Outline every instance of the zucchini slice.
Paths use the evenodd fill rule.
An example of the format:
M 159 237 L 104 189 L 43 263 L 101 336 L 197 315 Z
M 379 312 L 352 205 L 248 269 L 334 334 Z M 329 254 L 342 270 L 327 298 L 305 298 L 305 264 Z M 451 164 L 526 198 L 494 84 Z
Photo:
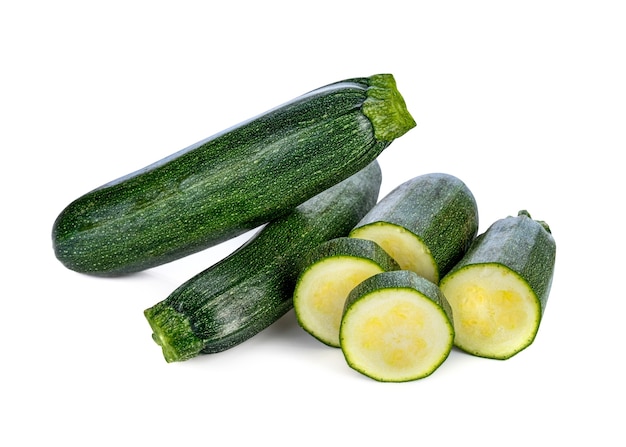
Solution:
M 294 293 L 294 309 L 298 322 L 303 329 L 325 344 L 334 347 L 339 347 L 339 328 L 346 298 L 354 287 L 365 279 L 378 273 L 399 268 L 396 262 L 379 246 L 374 242 L 369 240 L 341 237 L 322 243 L 309 254 L 306 264 L 297 281 Z
M 271 325 L 293 307 L 293 291 L 298 274 L 303 266 L 302 255 L 326 240 L 346 235 L 366 212 L 377 202 L 382 175 L 378 163 L 374 161 L 363 170 L 300 205 L 290 213 L 269 223 L 247 242 L 227 257 L 182 284 L 164 300 L 145 310 L 144 314 L 153 331 L 153 339 L 162 349 L 166 362 L 183 361 L 200 355 L 220 352 L 231 348 L 247 340 Z
M 227 240 L 284 215 L 303 202 L 361 170 L 375 159 L 394 140 L 415 126 L 391 74 L 381 74 L 365 78 L 349 79 L 314 90 L 287 103 L 188 147 L 142 169 L 106 184 L 80 197 L 68 205 L 55 220 L 52 231 L 53 246 L 56 257 L 68 268 L 79 272 L 101 276 L 116 276 L 143 270 L 175 260 Z
M 340 338 L 342 351 L 349 366 L 364 375 L 381 382 L 404 382 L 423 378 L 433 373 L 448 357 L 453 345 L 454 331 L 451 309 L 445 297 L 436 285 L 409 270 L 396 270 L 375 275 L 365 280 L 354 288 L 347 298 L 340 329 Z
M 498 220 L 476 239 L 462 260 L 442 279 L 440 287 L 452 306 L 455 317 L 455 345 L 464 351 L 477 356 L 495 359 L 507 359 L 531 345 L 536 337 L 551 287 L 555 264 L 556 244 L 547 223 L 533 220 L 528 212 L 523 209 L 517 216 Z
M 402 269 L 413 271 L 437 285 L 441 279 L 465 253 L 478 231 L 478 211 L 475 199 L 468 187 L 458 177 L 441 173 L 433 173 L 416 177 L 398 186 L 382 199 L 377 204 L 350 233 L 351 237 L 363 238 L 375 241 L 395 259 Z

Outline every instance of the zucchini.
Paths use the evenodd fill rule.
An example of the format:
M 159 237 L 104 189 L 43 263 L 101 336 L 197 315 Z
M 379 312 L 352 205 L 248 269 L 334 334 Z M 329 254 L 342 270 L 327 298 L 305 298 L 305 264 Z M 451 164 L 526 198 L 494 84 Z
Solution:
M 545 222 L 533 220 L 527 211 L 521 210 L 516 217 L 509 217 L 496 221 L 476 239 L 464 257 L 442 280 L 440 286 L 453 308 L 456 334 L 455 345 L 462 350 L 477 356 L 496 359 L 507 359 L 529 346 L 535 339 L 550 291 L 555 266 L 556 244 L 549 227 Z
M 373 379 L 384 382 L 404 382 L 423 378 L 433 373 L 447 358 L 453 346 L 454 330 L 451 309 L 440 289 L 431 282 L 411 271 L 405 270 L 396 270 L 375 275 L 363 281 L 351 291 L 346 301 L 340 329 L 341 348 L 348 365 L 355 370 Z
M 163 354 L 167 362 L 183 361 L 202 354 L 216 353 L 230 348 L 250 338 L 270 325 L 293 307 L 293 289 L 302 263 L 301 255 L 326 240 L 345 235 L 376 202 L 381 182 L 381 170 L 375 160 L 363 170 L 303 203 L 289 213 L 267 224 L 247 242 L 227 257 L 182 284 L 164 300 L 145 310 L 144 314 L 152 329 L 155 342 L 162 347 Z
M 382 74 L 364 78 L 350 79 L 325 86 L 197 143 L 145 168 L 106 184 L 76 199 L 63 210 L 54 222 L 52 236 L 56 257 L 70 270 L 100 276 L 115 276 L 139 271 L 172 261 L 232 238 L 287 213 L 301 203 L 362 169 L 375 159 L 391 142 L 415 126 L 391 74 Z
M 395 259 L 402 269 L 413 271 L 438 285 L 441 277 L 455 265 L 466 251 L 478 232 L 478 211 L 475 199 L 468 187 L 458 177 L 441 173 L 432 173 L 419 176 L 402 183 L 383 198 L 361 221 L 350 233 L 351 237 L 369 239 L 375 241 Z
M 296 318 L 302 328 L 323 343 L 333 347 L 339 347 L 339 328 L 346 298 L 351 290 L 365 279 L 375 274 L 400 268 L 396 262 L 379 246 L 371 240 L 340 237 L 321 244 L 310 252 L 305 262 L 306 266 L 301 272 L 296 283 L 293 299 Z

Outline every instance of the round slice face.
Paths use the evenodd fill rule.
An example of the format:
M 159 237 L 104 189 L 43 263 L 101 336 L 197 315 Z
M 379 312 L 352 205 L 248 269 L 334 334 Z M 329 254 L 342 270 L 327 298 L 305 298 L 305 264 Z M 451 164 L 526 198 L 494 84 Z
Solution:
M 465 267 L 447 276 L 442 280 L 441 289 L 453 310 L 455 330 L 455 345 L 465 351 L 478 356 L 499 359 L 509 358 L 531 344 L 534 339 L 540 323 L 541 311 L 539 300 L 526 281 L 513 271 L 500 264 L 473 264 Z
M 339 347 L 339 328 L 346 299 L 351 290 L 365 279 L 383 271 L 379 265 L 369 259 L 347 256 L 333 256 L 322 260 L 308 267 L 299 279 L 294 292 L 294 308 L 299 324 L 308 332 L 323 343 L 335 347 Z
M 453 344 L 453 327 L 445 313 L 439 306 L 416 290 L 408 289 L 381 289 L 363 296 L 352 304 L 346 311 L 342 320 L 340 336 L 342 350 L 347 362 L 352 368 L 373 379 L 385 382 L 402 382 L 419 379 L 428 376 L 438 368 L 448 356 Z
M 429 249 L 417 235 L 401 226 L 385 222 L 376 222 L 355 229 L 350 233 L 350 237 L 356 237 L 371 240 L 375 242 L 383 248 L 399 265 L 402 269 L 412 271 L 434 283 L 437 284 L 439 280 L 438 268 L 434 259 Z

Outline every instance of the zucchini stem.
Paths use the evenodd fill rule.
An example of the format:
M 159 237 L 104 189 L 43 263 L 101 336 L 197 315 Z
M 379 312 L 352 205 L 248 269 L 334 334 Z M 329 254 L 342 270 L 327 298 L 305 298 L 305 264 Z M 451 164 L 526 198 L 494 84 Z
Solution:
M 369 77 L 369 86 L 366 93 L 367 97 L 363 104 L 362 111 L 365 116 L 370 120 L 374 129 L 375 138 L 379 141 L 390 142 L 403 135 L 411 129 L 416 127 L 416 123 L 408 110 L 404 99 L 397 88 L 395 78 L 390 74 L 379 74 Z
M 186 360 L 196 356 L 203 348 L 203 341 L 195 335 L 188 319 L 174 309 L 161 302 L 143 312 L 153 331 L 152 338 L 162 349 L 164 358 L 168 363 Z

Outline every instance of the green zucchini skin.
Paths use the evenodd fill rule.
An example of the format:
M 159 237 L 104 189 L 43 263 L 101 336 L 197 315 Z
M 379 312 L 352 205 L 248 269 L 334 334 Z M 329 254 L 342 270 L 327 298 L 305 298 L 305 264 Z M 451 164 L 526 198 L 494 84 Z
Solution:
M 549 226 L 546 222 L 534 220 L 527 210 L 520 210 L 517 216 L 510 216 L 496 221 L 483 233 L 476 238 L 464 256 L 442 280 L 442 285 L 458 271 L 470 265 L 483 264 L 501 264 L 515 272 L 526 281 L 539 300 L 542 313 L 545 309 L 552 284 L 556 259 L 556 243 Z
M 380 200 L 377 204 L 355 227 L 350 235 L 354 237 L 360 237 L 359 230 L 368 225 L 375 225 L 379 222 L 391 223 L 407 230 L 416 235 L 428 248 L 436 264 L 439 276 L 434 280 L 436 284 L 461 258 L 477 235 L 479 224 L 478 207 L 474 196 L 465 183 L 453 175 L 442 173 L 430 173 L 415 177 L 401 184 Z
M 354 174 L 369 164 L 395 139 L 415 126 L 391 74 L 382 74 L 337 82 L 310 92 L 254 118 L 197 143 L 147 167 L 108 183 L 76 199 L 63 210 L 54 222 L 52 236 L 55 255 L 67 268 L 83 273 L 101 276 L 116 276 L 140 271 L 166 263 L 225 241 L 277 218 L 310 198 Z
M 293 294 L 296 280 L 304 264 L 303 254 L 327 240 L 346 235 L 349 231 L 377 201 L 382 177 L 378 162 L 374 161 L 363 170 L 300 205 L 290 213 L 269 223 L 250 240 L 230 255 L 184 283 L 164 300 L 143 312 L 153 331 L 153 339 L 161 346 L 166 362 L 182 361 L 204 354 L 217 353 L 233 347 L 252 337 L 273 323 L 293 307 Z
M 306 254 L 304 263 L 305 267 L 301 273 L 304 274 L 306 270 L 322 260 L 335 257 L 353 257 L 367 259 L 380 266 L 382 270 L 387 271 L 400 269 L 397 263 L 378 245 L 372 241 L 363 239 L 351 238 L 347 237 L 339 237 L 323 242 L 311 250 Z

